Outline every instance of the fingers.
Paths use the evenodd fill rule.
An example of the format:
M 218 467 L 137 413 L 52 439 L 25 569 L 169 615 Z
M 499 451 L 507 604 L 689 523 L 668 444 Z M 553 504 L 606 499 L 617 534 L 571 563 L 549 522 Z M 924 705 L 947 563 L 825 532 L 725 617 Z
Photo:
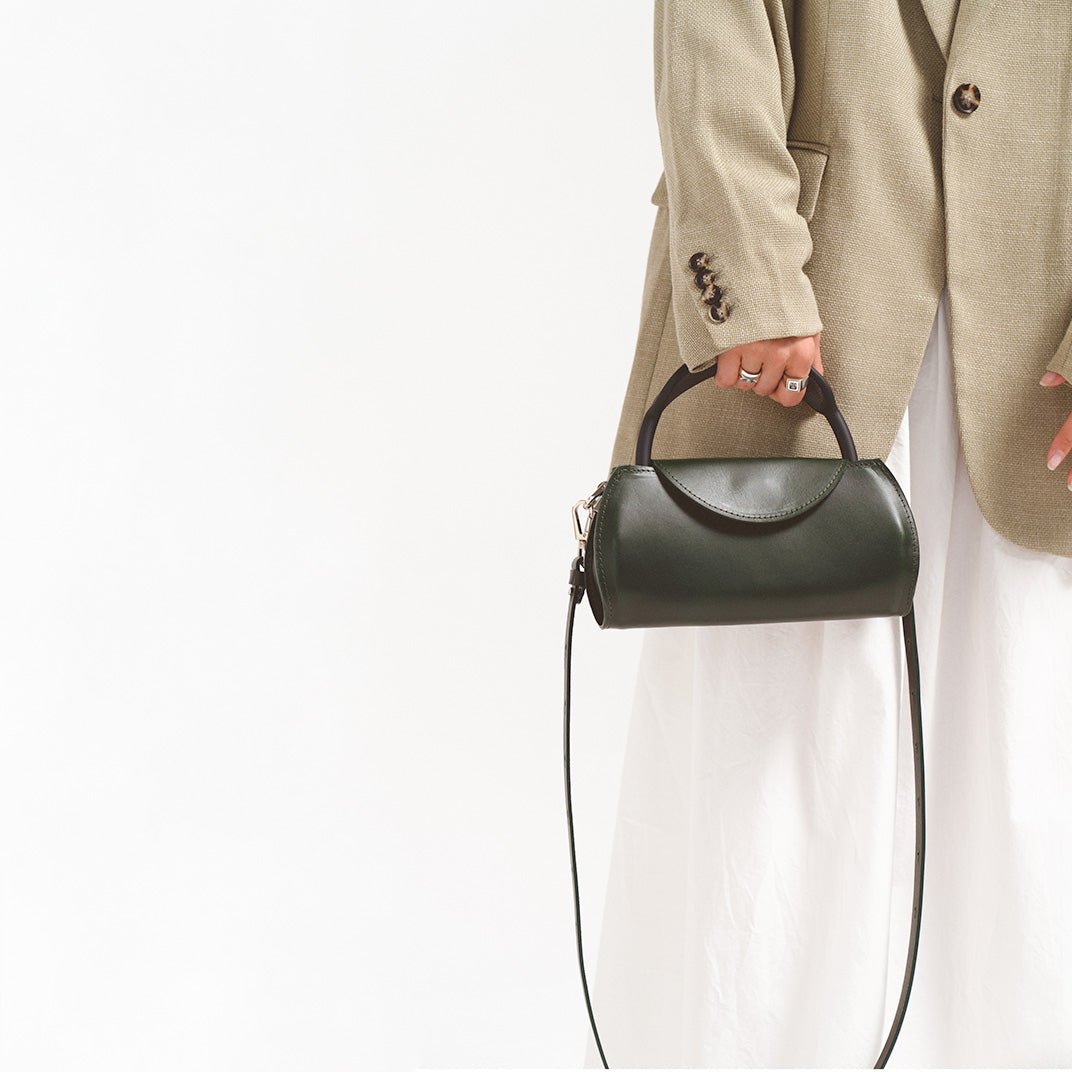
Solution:
M 796 406 L 803 400 L 804 391 L 789 391 L 785 378 L 804 380 L 813 367 L 822 372 L 819 344 L 820 335 L 811 336 L 791 337 L 754 342 L 726 351 L 719 355 L 717 371 L 713 381 L 719 386 L 750 390 L 761 396 L 770 397 L 784 406 Z M 760 375 L 756 383 L 740 379 L 742 372 Z
M 760 378 L 754 388 L 755 393 L 765 397 L 772 395 L 777 390 L 792 352 L 799 341 L 795 338 L 769 340 L 756 344 L 757 350 L 755 356 L 760 362 Z
M 807 372 L 797 375 L 787 370 L 785 377 L 771 397 L 774 401 L 786 406 L 799 405 L 804 401 L 804 386 L 798 391 L 791 391 L 786 379 L 794 379 L 800 381 L 805 378 Z
M 1048 451 L 1047 462 L 1048 467 L 1051 471 L 1057 468 L 1072 449 L 1072 414 L 1063 425 L 1052 442 Z M 1070 477 L 1068 486 L 1072 487 L 1072 477 Z
M 742 357 L 741 364 L 741 371 L 736 385 L 739 389 L 755 391 L 762 379 L 764 372 L 764 365 L 757 368 L 752 367 L 753 362 L 751 358 Z M 746 372 L 751 379 L 746 379 L 742 378 Z
M 741 347 L 720 354 L 718 358 L 718 365 L 714 380 L 719 387 L 731 387 L 737 385 L 741 364 Z
M 1072 450 L 1072 415 L 1070 415 L 1052 441 L 1048 450 L 1047 459 L 1047 466 L 1051 471 L 1055 470 Z M 1047 370 L 1040 381 L 1040 385 L 1046 387 L 1056 386 L 1067 382 L 1064 377 L 1057 373 Z M 1072 490 L 1072 474 L 1065 481 Z
M 755 393 L 763 397 L 773 396 L 777 391 L 785 373 L 788 359 L 785 353 L 777 351 L 764 361 L 759 379 L 754 388 Z
M 817 356 L 817 352 L 810 361 L 807 348 L 800 348 L 791 356 L 787 362 L 783 376 L 771 397 L 777 402 L 788 407 L 800 404 L 804 397 L 804 390 L 790 391 L 788 384 L 789 379 L 800 381 L 805 380 L 814 366 L 813 362 Z
M 753 390 L 761 396 L 772 396 L 783 405 L 797 405 L 803 396 L 803 392 L 792 392 L 785 389 L 784 376 L 804 379 L 812 367 L 822 368 L 819 353 L 819 335 L 802 337 L 792 337 L 754 342 L 726 351 L 719 356 L 715 382 L 722 387 L 734 386 L 743 390 Z M 743 371 L 760 377 L 755 384 L 740 378 Z

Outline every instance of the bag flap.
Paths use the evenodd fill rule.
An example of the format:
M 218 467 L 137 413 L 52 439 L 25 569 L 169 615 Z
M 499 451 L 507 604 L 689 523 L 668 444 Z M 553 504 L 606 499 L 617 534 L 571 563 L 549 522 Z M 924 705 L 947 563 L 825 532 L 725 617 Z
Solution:
M 773 522 L 786 520 L 807 511 L 831 493 L 842 477 L 847 463 L 842 459 L 806 458 L 653 459 L 652 464 L 662 480 L 668 482 L 700 506 L 731 519 L 754 522 Z

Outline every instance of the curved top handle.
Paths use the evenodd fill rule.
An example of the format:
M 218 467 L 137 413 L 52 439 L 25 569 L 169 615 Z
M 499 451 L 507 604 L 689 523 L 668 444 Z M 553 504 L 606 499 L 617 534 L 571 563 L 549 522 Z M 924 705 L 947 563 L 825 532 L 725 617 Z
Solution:
M 641 424 L 636 445 L 635 465 L 650 466 L 652 446 L 657 425 L 664 410 L 684 392 L 715 375 L 718 363 L 698 372 L 691 372 L 685 363 L 674 372 L 647 411 Z M 835 436 L 843 458 L 848 461 L 858 461 L 857 452 L 846 422 L 836 404 L 832 390 L 825 378 L 813 368 L 810 372 L 803 401 L 827 419 Z

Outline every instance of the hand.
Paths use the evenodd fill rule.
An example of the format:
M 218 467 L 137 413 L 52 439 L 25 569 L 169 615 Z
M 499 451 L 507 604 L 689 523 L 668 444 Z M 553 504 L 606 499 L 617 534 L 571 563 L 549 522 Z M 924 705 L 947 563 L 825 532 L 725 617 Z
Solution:
M 1061 463 L 1072 448 L 1072 414 L 1063 425 L 1052 442 L 1048 452 L 1047 463 L 1050 470 L 1054 470 Z M 1041 386 L 1050 387 L 1066 383 L 1065 378 L 1057 373 L 1046 372 L 1041 381 Z M 1072 490 L 1072 475 L 1069 476 L 1068 485 Z
M 770 397 L 784 406 L 795 406 L 804 399 L 804 391 L 790 392 L 786 387 L 784 376 L 796 379 L 804 379 L 814 367 L 821 375 L 823 371 L 820 354 L 820 333 L 811 336 L 793 337 L 759 341 L 742 345 L 720 354 L 714 382 L 721 387 L 736 387 Z M 750 373 L 760 372 L 760 380 L 754 385 L 738 379 L 742 369 Z M 1069 442 L 1072 446 L 1072 418 L 1070 418 Z

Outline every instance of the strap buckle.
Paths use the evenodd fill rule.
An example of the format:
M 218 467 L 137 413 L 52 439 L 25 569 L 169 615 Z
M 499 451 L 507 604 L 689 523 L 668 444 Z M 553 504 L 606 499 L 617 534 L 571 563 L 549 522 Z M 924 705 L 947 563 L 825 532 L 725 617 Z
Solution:
M 582 498 L 575 503 L 572 510 L 574 534 L 578 544 L 579 554 L 583 562 L 587 539 L 590 533 L 595 514 L 598 507 L 598 503 L 607 485 L 607 481 L 602 481 L 591 495 L 587 498 Z M 582 524 L 581 514 L 582 510 L 586 515 Z

